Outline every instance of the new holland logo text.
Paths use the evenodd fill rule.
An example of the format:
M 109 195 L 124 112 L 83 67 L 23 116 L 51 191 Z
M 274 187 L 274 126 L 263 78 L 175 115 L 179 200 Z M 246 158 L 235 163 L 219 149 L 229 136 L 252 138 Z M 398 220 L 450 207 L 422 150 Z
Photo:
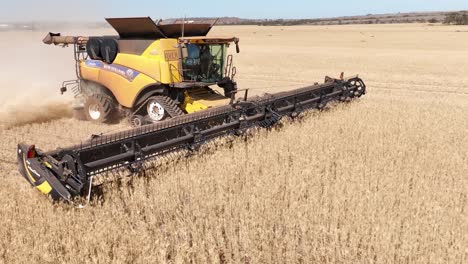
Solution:
M 102 69 L 106 71 L 112 72 L 121 76 L 131 82 L 140 74 L 139 72 L 129 68 L 120 65 L 112 64 L 106 64 L 100 61 L 92 60 L 86 60 L 85 64 L 89 67 Z
M 40 178 L 41 177 L 39 173 L 31 167 L 31 163 L 28 161 L 26 161 L 27 165 L 27 169 L 29 169 L 29 171 L 36 175 L 36 176 Z

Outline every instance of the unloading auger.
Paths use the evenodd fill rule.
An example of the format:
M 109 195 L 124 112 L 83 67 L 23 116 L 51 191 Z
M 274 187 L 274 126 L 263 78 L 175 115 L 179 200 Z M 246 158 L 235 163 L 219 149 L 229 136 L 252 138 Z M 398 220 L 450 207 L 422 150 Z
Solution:
M 89 140 L 78 145 L 62 148 L 49 152 L 44 152 L 34 146 L 22 143 L 18 145 L 17 155 L 20 172 L 32 185 L 54 200 L 72 201 L 74 197 L 84 195 L 91 190 L 94 178 L 105 172 L 121 168 L 127 168 L 132 172 L 138 172 L 142 167 L 144 161 L 177 151 L 199 145 L 211 139 L 229 134 L 240 135 L 252 127 L 271 127 L 285 116 L 295 117 L 300 113 L 309 109 L 322 109 L 328 103 L 332 101 L 346 101 L 361 96 L 366 93 L 366 87 L 363 81 L 358 77 L 334 79 L 327 77 L 324 84 L 318 84 L 290 91 L 248 99 L 246 90 L 244 99 L 238 99 L 230 104 L 197 112 L 193 114 L 185 115 L 118 133 L 93 137 Z

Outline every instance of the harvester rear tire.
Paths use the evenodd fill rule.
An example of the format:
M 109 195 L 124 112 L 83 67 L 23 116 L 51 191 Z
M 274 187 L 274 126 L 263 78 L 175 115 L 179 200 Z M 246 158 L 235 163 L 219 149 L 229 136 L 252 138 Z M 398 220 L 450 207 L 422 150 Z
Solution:
M 84 112 L 88 121 L 100 123 L 106 123 L 111 122 L 112 117 L 115 111 L 114 103 L 111 97 L 105 94 L 93 94 L 87 98 L 84 108 Z

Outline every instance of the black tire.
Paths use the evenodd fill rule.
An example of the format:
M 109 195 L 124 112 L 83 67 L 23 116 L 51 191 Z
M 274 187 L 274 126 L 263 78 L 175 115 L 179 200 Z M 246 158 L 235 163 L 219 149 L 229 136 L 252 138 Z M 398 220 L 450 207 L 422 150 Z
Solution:
M 101 48 L 102 40 L 99 38 L 91 37 L 88 41 L 86 45 L 86 48 L 88 56 L 93 60 L 102 60 Z
M 93 94 L 87 98 L 84 108 L 84 113 L 86 117 L 86 120 L 99 123 L 108 123 L 112 121 L 112 117 L 115 111 L 115 108 L 113 100 L 111 97 L 105 94 Z
M 77 108 L 73 109 L 73 118 L 81 121 L 87 121 L 87 118 L 85 113 L 84 108 Z
M 100 53 L 103 61 L 109 64 L 113 63 L 119 51 L 118 46 L 118 42 L 114 39 L 106 38 L 102 40 L 100 49 Z

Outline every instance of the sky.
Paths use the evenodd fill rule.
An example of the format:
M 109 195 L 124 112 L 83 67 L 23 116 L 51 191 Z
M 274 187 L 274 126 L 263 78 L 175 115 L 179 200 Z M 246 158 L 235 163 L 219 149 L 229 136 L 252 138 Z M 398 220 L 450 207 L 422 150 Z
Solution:
M 255 0 L 169 0 L 164 1 L 152 0 L 81 0 L 75 1 L 53 0 L 1 0 L 0 21 L 103 21 L 104 17 L 150 16 L 154 19 L 163 18 L 186 17 L 218 17 L 229 16 L 245 18 L 284 18 L 288 19 L 295 18 L 317 18 L 373 14 L 421 11 L 443 11 L 468 10 L 468 0 L 287 0 L 283 1 Z

